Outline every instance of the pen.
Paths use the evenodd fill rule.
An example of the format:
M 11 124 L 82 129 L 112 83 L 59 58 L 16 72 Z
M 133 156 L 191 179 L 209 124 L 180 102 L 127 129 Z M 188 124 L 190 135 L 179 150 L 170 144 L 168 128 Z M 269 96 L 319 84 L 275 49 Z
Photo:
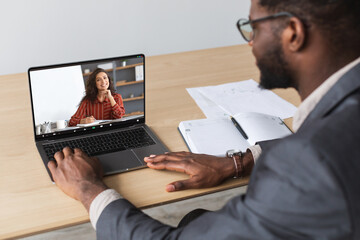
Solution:
M 248 137 L 244 130 L 243 130 L 238 122 L 231 116 L 230 117 L 231 120 L 235 126 L 246 140 L 248 139 Z

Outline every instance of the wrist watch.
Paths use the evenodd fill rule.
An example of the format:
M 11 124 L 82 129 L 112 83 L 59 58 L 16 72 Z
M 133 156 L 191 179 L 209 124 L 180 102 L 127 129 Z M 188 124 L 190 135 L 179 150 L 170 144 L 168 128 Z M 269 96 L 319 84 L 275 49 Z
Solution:
M 236 149 L 230 149 L 232 150 L 227 150 L 226 152 L 226 156 L 231 158 L 235 155 L 240 156 L 240 158 L 243 154 L 240 150 Z
M 233 150 L 229 150 L 226 152 L 226 156 L 233 159 L 235 167 L 235 171 L 234 178 L 240 178 L 244 171 L 243 158 L 243 153 L 239 150 L 231 149 Z

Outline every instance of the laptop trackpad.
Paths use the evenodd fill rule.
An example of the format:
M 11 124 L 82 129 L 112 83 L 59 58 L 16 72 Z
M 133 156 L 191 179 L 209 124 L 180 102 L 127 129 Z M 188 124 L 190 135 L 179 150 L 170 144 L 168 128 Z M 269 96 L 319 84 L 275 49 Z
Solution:
M 134 153 L 129 150 L 125 150 L 127 151 L 116 152 L 97 156 L 97 157 L 100 161 L 102 164 L 104 171 L 105 174 L 109 174 L 114 173 L 125 171 L 132 168 L 138 167 L 143 165 L 137 158 Z

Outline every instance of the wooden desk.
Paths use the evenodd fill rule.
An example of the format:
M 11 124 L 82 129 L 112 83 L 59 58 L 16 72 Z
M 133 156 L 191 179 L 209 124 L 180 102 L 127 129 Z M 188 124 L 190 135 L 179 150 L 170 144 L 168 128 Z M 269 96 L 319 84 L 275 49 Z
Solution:
M 88 221 L 88 214 L 80 203 L 66 196 L 50 181 L 36 148 L 33 137 L 31 110 L 27 74 L 0 76 L 0 113 L 1 117 L 0 164 L 0 239 L 23 236 L 81 223 Z M 179 121 L 201 118 L 205 117 L 184 88 L 219 84 L 243 80 L 252 78 L 257 80 L 259 75 L 250 48 L 246 45 L 220 48 L 150 57 L 146 59 L 146 101 L 147 123 L 168 147 L 172 151 L 178 151 L 187 150 L 186 146 L 177 130 Z M 126 198 L 137 206 L 143 208 L 166 203 L 213 192 L 243 185 L 247 183 L 247 179 L 235 180 L 230 180 L 215 188 L 200 190 L 191 190 L 173 193 L 165 193 L 165 185 L 175 180 L 186 178 L 184 174 L 146 169 L 106 177 L 105 181 L 109 186 L 116 189 Z M 277 94 L 296 105 L 300 103 L 297 93 L 293 90 L 276 90 Z

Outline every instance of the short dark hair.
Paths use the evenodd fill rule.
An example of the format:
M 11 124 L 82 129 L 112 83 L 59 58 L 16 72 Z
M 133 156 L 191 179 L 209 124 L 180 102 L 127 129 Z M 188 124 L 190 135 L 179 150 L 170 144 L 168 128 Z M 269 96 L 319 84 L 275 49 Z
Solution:
M 291 13 L 303 21 L 306 26 L 316 25 L 321 33 L 327 36 L 328 42 L 335 52 L 337 52 L 343 48 L 349 49 L 350 47 L 354 51 L 360 52 L 360 0 L 259 0 L 259 4 L 270 12 L 272 13 L 286 11 Z

